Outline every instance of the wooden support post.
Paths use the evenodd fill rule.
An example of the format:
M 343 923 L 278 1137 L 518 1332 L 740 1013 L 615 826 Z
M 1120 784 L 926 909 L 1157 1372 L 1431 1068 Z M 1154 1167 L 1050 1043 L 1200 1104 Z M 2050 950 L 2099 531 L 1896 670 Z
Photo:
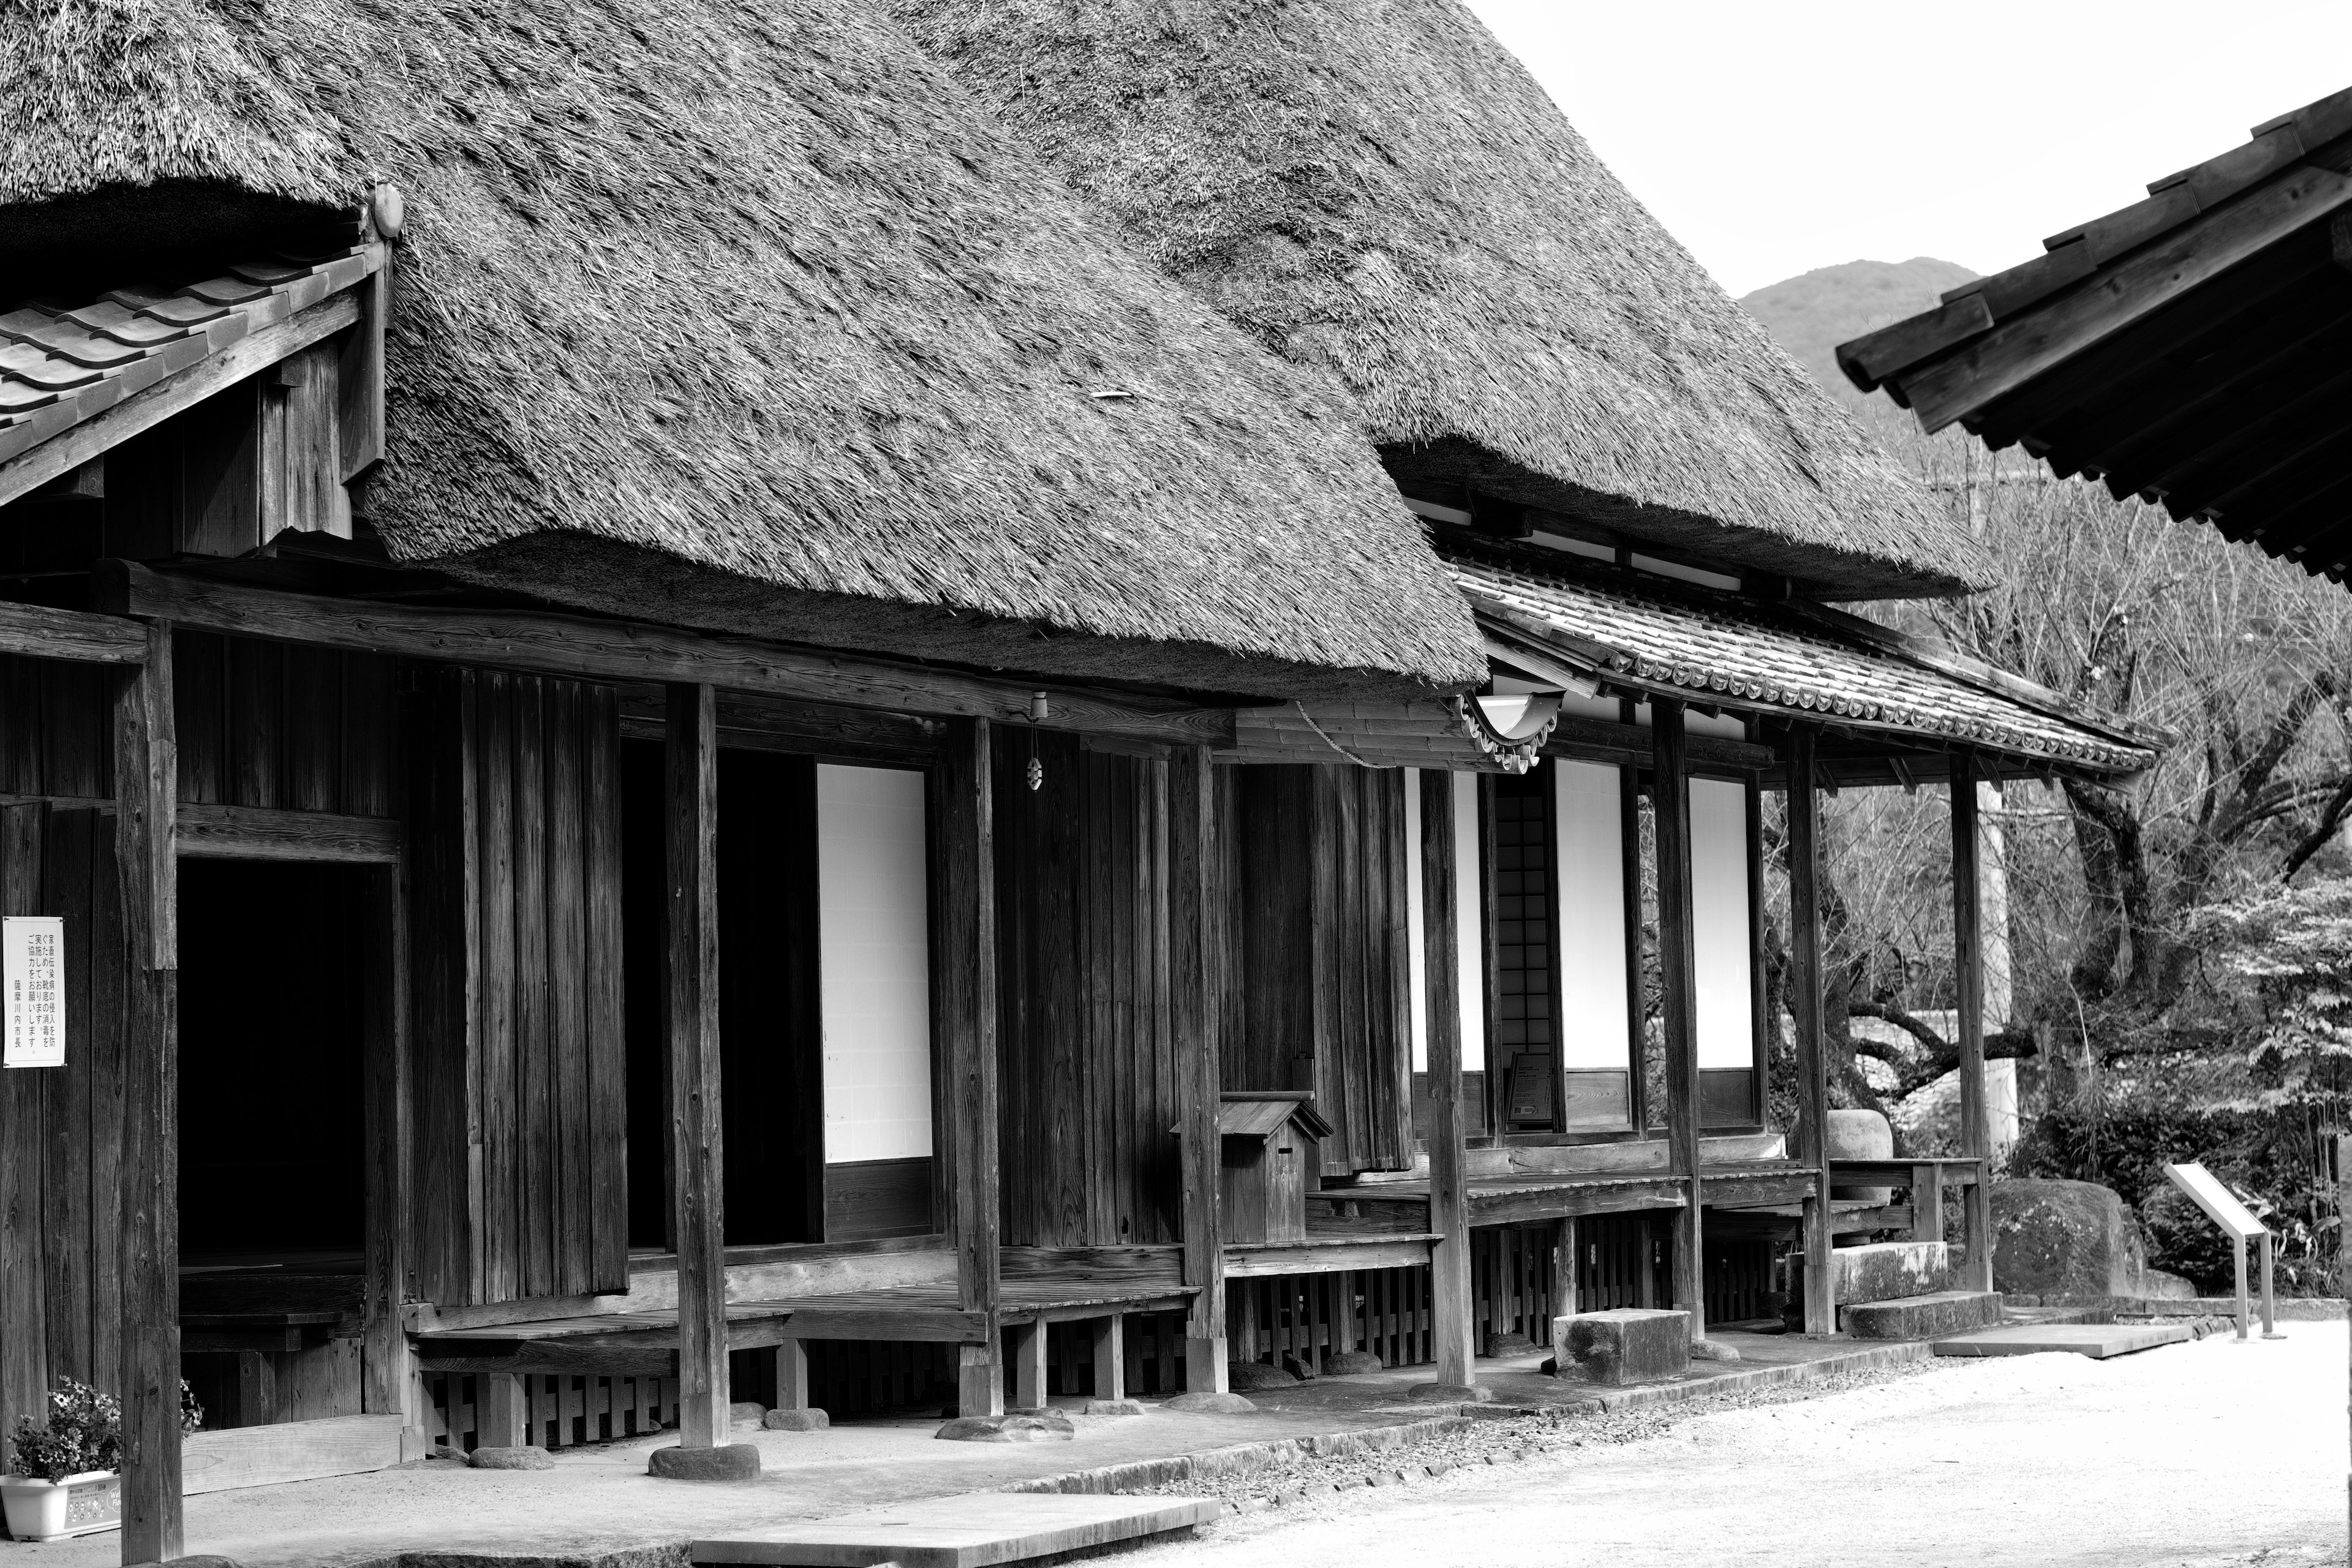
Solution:
M 1813 725 L 1794 728 L 1788 746 L 1787 837 L 1790 904 L 1790 963 L 1787 984 L 1799 1079 L 1798 1161 L 1811 1173 L 1802 1212 L 1804 1332 L 1811 1337 L 1832 1334 L 1836 1326 L 1831 1269 L 1832 1213 L 1827 1161 L 1828 1062 L 1822 1025 L 1822 988 L 1820 811 L 1815 775 L 1819 731 Z
M 475 1428 L 478 1446 L 485 1447 L 532 1446 L 526 1380 L 514 1374 L 483 1373 L 476 1375 Z
M 1940 1166 L 1929 1162 L 1914 1167 L 1912 1191 L 1913 1213 L 1912 1240 L 1921 1242 L 1936 1242 L 1944 1239 L 1943 1200 Z
M 1126 1398 L 1124 1369 L 1123 1319 L 1116 1314 L 1094 1322 L 1092 1334 L 1093 1398 L 1113 1400 Z
M 120 1156 L 117 1223 L 121 1298 L 120 1397 L 122 1405 L 121 1551 L 126 1564 L 167 1561 L 183 1555 L 178 1294 L 178 1084 L 175 815 L 178 786 L 170 623 L 148 623 L 144 661 L 119 677 L 112 719 L 117 848 L 125 978 L 121 1053 L 123 1131 Z
M 402 1315 L 409 1284 L 408 1239 L 412 1236 L 411 1158 L 414 1144 L 409 1059 L 405 890 L 398 866 L 373 866 L 362 872 L 365 883 L 363 1051 L 365 1140 L 367 1151 L 362 1412 L 403 1415 L 405 1427 L 420 1433 L 426 1423 L 426 1410 Z
M 804 1410 L 811 1407 L 810 1376 L 805 1343 L 798 1339 L 786 1340 L 777 1348 L 775 1408 L 789 1410 Z
M 944 750 L 941 768 L 940 881 L 937 903 L 941 1053 L 940 1071 L 949 1237 L 956 1257 L 959 1307 L 983 1315 L 979 1341 L 958 1347 L 958 1414 L 967 1417 L 994 1416 L 1004 1412 L 1000 1307 L 997 1029 L 998 990 L 990 721 L 978 718 L 956 726 Z
M 1671 1260 L 1674 1306 L 1690 1313 L 1692 1339 L 1705 1337 L 1701 1186 L 1699 1175 L 1700 1082 L 1696 1063 L 1696 999 L 1689 802 L 1685 762 L 1685 704 L 1671 699 L 1653 700 L 1654 791 L 1669 1171 L 1684 1182 L 1684 1199 L 1674 1214 Z
M 1962 1152 L 1979 1163 L 1974 1179 L 1966 1190 L 1967 1279 L 1970 1289 L 1989 1291 L 1993 1288 L 1992 1245 L 1990 1201 L 1990 1142 L 1983 1040 L 1983 951 L 1979 906 L 1977 763 L 1974 748 L 1957 747 L 1948 792 L 1951 806 L 1952 858 Z
M 1168 850 L 1166 952 L 1181 1121 L 1183 1281 L 1197 1289 L 1185 1322 L 1187 1392 L 1226 1392 L 1228 1385 L 1222 1224 L 1217 1206 L 1222 1178 L 1218 1121 L 1221 1096 L 1219 1016 L 1223 964 L 1222 898 L 1216 883 L 1215 787 L 1209 750 L 1188 745 L 1155 766 L 1163 785 Z
M 1432 1324 L 1436 1383 L 1466 1386 L 1475 1381 L 1473 1300 L 1462 1092 L 1462 1046 L 1455 895 L 1454 774 L 1444 770 L 1424 769 L 1420 772 L 1421 877 L 1429 1094 L 1432 1100 L 1427 1151 L 1431 1173 L 1430 1224 L 1438 1239 L 1432 1247 Z
M 1579 1246 L 1577 1220 L 1571 1216 L 1555 1221 L 1552 1241 L 1552 1278 L 1551 1313 L 1554 1317 L 1576 1314 L 1579 1310 Z
M 1038 1321 L 1014 1326 L 1013 1405 L 1024 1409 L 1034 1409 L 1046 1405 L 1048 1332 L 1045 1322 Z
M 715 690 L 709 684 L 667 687 L 666 712 L 667 853 L 667 987 L 675 1247 L 677 1264 L 679 1360 L 678 1427 L 681 1447 L 699 1448 L 727 1446 L 730 1415 L 726 1325 L 716 866 L 717 757 Z

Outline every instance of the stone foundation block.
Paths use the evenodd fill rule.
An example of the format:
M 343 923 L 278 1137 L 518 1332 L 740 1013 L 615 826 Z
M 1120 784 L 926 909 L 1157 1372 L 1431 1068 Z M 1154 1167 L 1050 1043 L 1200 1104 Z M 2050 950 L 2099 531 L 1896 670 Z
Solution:
M 1175 1412 L 1215 1414 L 1242 1414 L 1256 1411 L 1257 1405 L 1238 1393 L 1201 1391 L 1181 1394 L 1166 1401 L 1163 1408 Z
M 746 1442 L 716 1447 L 690 1448 L 677 1445 L 656 1449 L 649 1455 L 648 1474 L 656 1478 L 689 1480 L 747 1480 L 756 1479 L 761 1471 L 759 1448 Z
M 770 1430 L 807 1431 L 829 1428 L 829 1415 L 822 1408 L 807 1407 L 803 1408 L 779 1408 L 767 1411 L 761 1421 L 762 1428 Z
M 1555 1361 L 1561 1369 L 1574 1363 L 1595 1384 L 1617 1386 L 1678 1376 L 1687 1370 L 1691 1353 L 1690 1319 L 1686 1312 L 1669 1310 L 1619 1309 L 1612 1310 L 1559 1316 L 1553 1321 Z
M 1943 1291 L 1892 1300 L 1859 1304 L 1840 1310 L 1841 1326 L 1852 1338 L 1887 1341 L 1916 1341 L 2000 1324 L 2002 1315 L 2002 1296 L 1998 1292 Z
M 553 1458 L 544 1447 L 529 1446 L 518 1447 L 478 1447 L 468 1456 L 467 1462 L 472 1468 L 488 1470 L 546 1470 L 554 1468 Z
M 1830 1258 L 1833 1300 L 1842 1307 L 1946 1292 L 1954 1284 L 1949 1245 L 1941 1241 L 1896 1241 L 1832 1248 Z
M 1075 1436 L 1075 1427 L 1066 1416 L 1052 1411 L 1011 1413 L 996 1417 L 961 1417 L 946 1422 L 934 1436 L 942 1440 L 994 1443 L 1027 1443 L 1069 1441 Z
M 1350 1350 L 1338 1352 L 1326 1359 L 1326 1374 L 1336 1376 L 1358 1375 L 1384 1370 L 1384 1363 L 1378 1355 L 1366 1352 Z

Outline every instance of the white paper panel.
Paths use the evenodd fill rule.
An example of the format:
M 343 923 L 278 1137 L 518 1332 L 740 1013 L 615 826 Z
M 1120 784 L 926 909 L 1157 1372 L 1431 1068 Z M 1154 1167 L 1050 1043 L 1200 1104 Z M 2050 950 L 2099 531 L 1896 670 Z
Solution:
M 1746 787 L 1738 782 L 1694 778 L 1690 783 L 1698 1067 L 1706 1068 L 1751 1068 L 1754 1064 L 1754 1026 L 1750 942 Z
M 1427 1069 L 1428 1049 L 1426 963 L 1426 934 L 1423 903 L 1421 779 L 1418 768 L 1406 768 L 1404 772 L 1406 893 L 1409 957 L 1412 1070 L 1418 1073 Z
M 924 776 L 911 771 L 819 764 L 817 772 L 818 839 L 825 1149 L 829 1163 L 929 1156 L 932 1150 Z
M 1554 759 L 1555 829 L 1562 1016 L 1559 1032 L 1565 1069 L 1628 1069 L 1630 1060 L 1621 771 L 1613 766 Z
M 1477 775 L 1465 773 L 1455 774 L 1454 791 L 1457 964 L 1456 993 L 1461 1019 L 1463 1067 L 1465 1071 L 1484 1070 L 1486 1063 L 1485 1006 L 1487 983 L 1481 884 L 1481 836 L 1479 831 Z

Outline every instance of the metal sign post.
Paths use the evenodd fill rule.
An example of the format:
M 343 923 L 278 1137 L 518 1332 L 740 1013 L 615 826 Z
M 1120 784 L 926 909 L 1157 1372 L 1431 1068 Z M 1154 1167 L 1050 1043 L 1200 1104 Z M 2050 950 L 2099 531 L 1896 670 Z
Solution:
M 2274 1330 L 2273 1239 L 2266 1227 L 2200 1163 L 2163 1164 L 2164 1175 L 2199 1205 L 2211 1220 L 2232 1237 L 2235 1268 L 2237 1339 L 2244 1342 L 2249 1333 L 2248 1241 L 2260 1239 L 2262 1333 L 2265 1341 L 2285 1338 Z

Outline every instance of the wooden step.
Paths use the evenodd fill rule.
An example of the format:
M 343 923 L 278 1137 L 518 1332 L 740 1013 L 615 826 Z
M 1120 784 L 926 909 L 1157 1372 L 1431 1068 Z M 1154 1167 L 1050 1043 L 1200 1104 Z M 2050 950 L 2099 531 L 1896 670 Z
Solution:
M 882 1507 L 826 1520 L 796 1521 L 734 1538 L 697 1541 L 690 1557 L 695 1565 L 740 1564 L 789 1565 L 793 1568 L 864 1568 L 888 1563 L 903 1568 L 985 1568 L 1184 1531 L 1220 1517 L 1223 1502 L 1207 1498 L 1104 1496 L 1047 1493 L 968 1493 Z
M 2000 1324 L 2003 1300 L 1998 1292 L 1942 1291 L 1855 1305 L 1841 1310 L 1840 1318 L 1845 1332 L 1853 1338 L 1884 1341 L 1919 1341 Z

